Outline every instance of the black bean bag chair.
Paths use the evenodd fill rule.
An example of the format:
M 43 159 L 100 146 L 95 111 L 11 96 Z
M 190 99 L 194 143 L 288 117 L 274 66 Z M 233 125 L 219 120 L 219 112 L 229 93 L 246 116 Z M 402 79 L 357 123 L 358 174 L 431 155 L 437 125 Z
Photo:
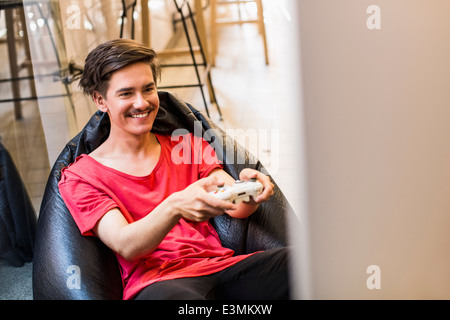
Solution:
M 82 131 L 68 143 L 56 161 L 51 171 L 43 198 L 39 216 L 34 250 L 33 271 L 33 295 L 35 300 L 48 299 L 104 299 L 109 300 L 122 298 L 122 283 L 118 264 L 113 252 L 95 237 L 85 237 L 81 235 L 58 190 L 61 169 L 73 162 L 81 154 L 91 152 L 107 138 L 110 126 L 108 115 L 98 111 L 92 117 Z M 245 219 L 237 219 L 224 215 L 216 218 L 211 222 L 217 231 L 224 246 L 232 249 L 238 254 L 247 253 L 286 246 L 287 237 L 286 230 L 286 221 L 291 208 L 275 182 L 275 193 L 271 200 L 261 205 L 253 215 Z M 159 92 L 160 108 L 153 128 L 153 132 L 171 134 L 174 130 L 183 128 L 203 136 L 213 145 L 219 158 L 224 161 L 224 170 L 236 179 L 243 168 L 248 167 L 267 173 L 259 161 L 231 139 L 208 118 L 199 111 L 167 92 Z
M 31 262 L 33 257 L 33 248 L 35 237 L 37 219 L 35 211 L 25 186 L 10 154 L 3 144 L 0 143 L 0 258 L 9 262 L 9 264 L 15 267 L 21 267 L 24 263 Z

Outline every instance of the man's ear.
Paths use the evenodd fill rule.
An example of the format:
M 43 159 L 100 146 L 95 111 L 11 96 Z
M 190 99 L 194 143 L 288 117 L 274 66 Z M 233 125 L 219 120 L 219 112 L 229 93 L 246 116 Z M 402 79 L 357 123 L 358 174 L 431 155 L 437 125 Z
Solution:
M 108 112 L 108 109 L 106 105 L 106 99 L 103 97 L 104 96 L 97 91 L 94 91 L 93 95 L 92 93 L 92 98 L 96 105 L 99 110 L 103 112 Z

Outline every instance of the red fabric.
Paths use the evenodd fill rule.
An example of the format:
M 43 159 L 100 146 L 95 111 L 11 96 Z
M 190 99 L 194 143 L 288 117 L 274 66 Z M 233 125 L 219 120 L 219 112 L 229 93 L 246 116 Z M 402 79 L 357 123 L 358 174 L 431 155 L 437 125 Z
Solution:
M 205 140 L 189 134 L 172 141 L 170 136 L 156 135 L 161 145 L 160 159 L 150 175 L 142 177 L 132 176 L 103 165 L 87 155 L 80 155 L 74 163 L 63 169 L 59 189 L 64 200 L 80 230 L 83 235 L 93 235 L 92 229 L 103 215 L 113 208 L 118 207 L 128 222 L 132 223 L 151 213 L 154 208 L 173 192 L 179 191 L 201 178 L 208 176 L 213 169 L 221 167 L 213 149 Z M 143 288 L 157 281 L 186 277 L 192 277 L 205 275 L 220 271 L 247 257 L 249 255 L 233 256 L 234 251 L 223 247 L 216 232 L 209 222 L 195 223 L 181 219 L 154 251 L 138 261 L 129 262 L 116 253 L 121 268 L 124 290 L 124 299 L 131 299 Z

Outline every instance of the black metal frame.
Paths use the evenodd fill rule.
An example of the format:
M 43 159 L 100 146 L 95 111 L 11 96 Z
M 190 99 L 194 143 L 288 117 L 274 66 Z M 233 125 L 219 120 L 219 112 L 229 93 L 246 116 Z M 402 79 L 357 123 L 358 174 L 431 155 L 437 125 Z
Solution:
M 136 5 L 138 0 L 134 0 L 131 4 L 127 6 L 126 4 L 126 0 L 122 0 L 122 12 L 121 19 L 120 34 L 120 38 L 123 38 L 124 26 L 124 22 L 127 17 L 127 13 L 130 8 L 132 9 L 131 12 L 131 22 L 132 20 L 131 27 L 131 38 L 134 39 L 135 37 L 135 27 L 133 13 L 134 15 Z

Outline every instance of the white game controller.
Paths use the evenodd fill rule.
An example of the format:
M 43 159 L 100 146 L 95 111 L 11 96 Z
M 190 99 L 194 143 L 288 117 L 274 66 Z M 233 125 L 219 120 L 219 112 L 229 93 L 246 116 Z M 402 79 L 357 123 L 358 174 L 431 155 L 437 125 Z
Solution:
M 221 186 L 216 190 L 209 193 L 221 199 L 230 201 L 237 204 L 243 201 L 249 202 L 252 196 L 254 200 L 262 191 L 263 187 L 261 183 L 255 179 L 250 179 L 250 181 L 246 181 L 236 180 L 233 186 Z

